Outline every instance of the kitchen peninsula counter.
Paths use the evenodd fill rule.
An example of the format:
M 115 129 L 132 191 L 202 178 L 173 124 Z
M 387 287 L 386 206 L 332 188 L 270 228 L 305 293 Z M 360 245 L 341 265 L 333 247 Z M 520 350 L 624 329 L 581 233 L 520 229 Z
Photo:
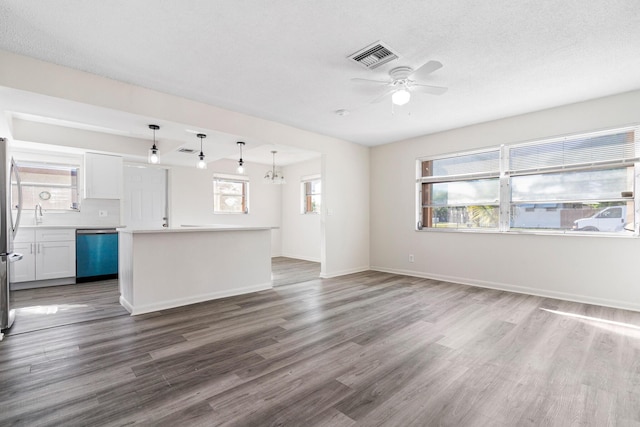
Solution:
M 199 232 L 218 231 L 216 232 L 225 231 L 241 231 L 264 230 L 271 230 L 275 227 L 258 227 L 246 226 L 224 225 L 183 225 L 178 228 L 143 229 L 138 229 L 122 230 L 133 234 L 148 233 L 178 233 Z
M 21 223 L 19 228 L 22 229 L 122 229 L 127 227 L 124 225 L 95 225 L 61 224 L 37 224 L 39 225 L 23 224 Z
M 133 315 L 167 309 L 219 298 L 264 290 L 271 288 L 271 227 L 250 227 L 219 225 L 208 225 L 163 229 L 125 229 L 119 231 L 119 259 L 120 303 Z

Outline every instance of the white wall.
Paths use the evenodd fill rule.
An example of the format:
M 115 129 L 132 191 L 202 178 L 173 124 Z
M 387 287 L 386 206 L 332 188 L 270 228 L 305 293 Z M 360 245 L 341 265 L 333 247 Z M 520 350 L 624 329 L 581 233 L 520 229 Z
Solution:
M 101 107 L 146 118 L 141 127 L 155 119 L 183 124 L 186 129 L 207 129 L 245 137 L 249 140 L 261 141 L 266 144 L 286 145 L 322 153 L 323 159 L 322 174 L 324 178 L 324 204 L 329 210 L 322 213 L 322 244 L 321 257 L 323 262 L 321 273 L 324 277 L 329 277 L 369 269 L 369 149 L 356 144 L 270 121 L 124 83 L 0 50 L 0 87 L 6 87 L 43 95 L 40 105 L 20 105 L 22 112 L 34 114 L 46 108 L 46 100 L 52 97 L 74 102 L 81 108 L 83 104 Z M 7 124 L 3 123 L 0 129 L 7 129 Z M 13 108 L 4 103 L 3 108 Z M 147 152 L 148 145 L 141 153 Z M 51 116 L 58 116 L 52 111 Z
M 640 91 L 637 91 L 476 125 L 377 147 L 371 153 L 371 207 L 371 264 L 373 269 L 407 274 L 482 286 L 640 310 L 639 274 L 640 242 L 639 238 L 483 233 L 415 232 L 415 161 L 420 157 L 568 134 L 640 123 Z M 415 254 L 415 263 L 409 263 L 409 254 Z
M 321 277 L 330 277 L 367 270 L 369 266 L 370 233 L 369 228 L 370 205 L 369 192 L 370 185 L 369 170 L 369 162 L 362 162 L 363 158 L 369 159 L 369 148 L 351 144 L 327 151 L 323 158 L 323 167 L 321 173 L 323 180 L 323 212 L 321 216 L 321 231 L 324 241 L 321 247 L 321 258 L 325 261 L 321 268 Z
M 321 169 L 321 158 L 287 166 L 282 170 L 287 182 L 282 188 L 282 256 L 312 261 L 319 262 L 321 253 L 321 214 L 305 214 L 301 212 L 302 205 L 301 178 L 313 175 L 320 175 Z
M 207 169 L 201 170 L 194 167 L 171 167 L 169 173 L 170 203 L 170 223 L 172 227 L 179 227 L 183 225 L 205 225 L 220 224 L 250 226 L 260 226 L 279 227 L 272 231 L 272 256 L 279 256 L 281 252 L 281 222 L 282 186 L 268 184 L 263 182 L 264 173 L 269 166 L 245 162 L 245 175 L 250 179 L 249 190 L 249 214 L 213 214 L 213 173 L 236 174 L 237 161 L 231 160 L 219 160 L 208 164 Z

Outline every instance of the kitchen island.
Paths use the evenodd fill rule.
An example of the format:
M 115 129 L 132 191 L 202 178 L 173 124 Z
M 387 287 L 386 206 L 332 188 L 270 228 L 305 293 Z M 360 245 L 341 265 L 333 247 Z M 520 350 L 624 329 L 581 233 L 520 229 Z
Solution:
M 181 228 L 145 230 L 120 230 L 119 235 L 119 263 L 120 303 L 133 315 L 151 312 L 236 295 L 264 290 L 272 288 L 271 275 L 271 227 L 208 226 L 204 227 L 190 226 Z

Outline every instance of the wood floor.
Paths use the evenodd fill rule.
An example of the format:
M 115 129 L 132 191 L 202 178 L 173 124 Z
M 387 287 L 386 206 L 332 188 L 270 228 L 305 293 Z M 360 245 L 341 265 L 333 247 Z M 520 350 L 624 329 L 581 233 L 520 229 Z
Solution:
M 105 310 L 104 315 L 33 330 L 13 330 L 0 345 L 0 425 L 42 425 L 83 426 L 120 425 L 355 426 L 501 426 L 640 425 L 640 313 L 376 272 L 367 272 L 330 279 L 311 279 L 278 286 L 271 290 L 134 317 Z M 273 268 L 285 269 L 296 260 L 276 259 Z
M 92 283 L 87 283 L 16 291 L 12 292 L 12 308 L 16 309 L 17 320 L 7 334 L 13 335 L 71 324 L 103 319 L 116 316 L 129 316 L 128 312 L 119 304 L 118 280 L 111 280 Z
M 279 286 L 288 284 L 299 283 L 311 280 L 318 279 L 320 274 L 320 263 L 283 257 L 272 258 L 272 281 L 274 286 Z

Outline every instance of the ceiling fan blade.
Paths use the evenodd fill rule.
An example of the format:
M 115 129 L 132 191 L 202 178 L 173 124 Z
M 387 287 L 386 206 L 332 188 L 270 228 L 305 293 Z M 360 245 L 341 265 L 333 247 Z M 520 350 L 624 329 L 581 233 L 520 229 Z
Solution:
M 388 81 L 381 80 L 377 80 L 358 78 L 352 78 L 351 80 L 352 82 L 361 83 L 365 83 L 384 84 L 390 84 L 391 82 L 387 80 Z
M 413 83 L 410 88 L 411 92 L 424 93 L 435 95 L 442 95 L 449 89 L 445 87 L 427 85 L 417 84 Z
M 385 98 L 386 98 L 394 92 L 397 90 L 395 88 L 391 88 L 380 95 L 371 101 L 369 102 L 372 103 L 372 104 L 381 102 L 385 100 Z
M 416 69 L 412 74 L 412 79 L 414 76 L 416 80 L 421 80 L 430 74 L 439 69 L 443 67 L 443 64 L 438 61 L 431 60 Z

